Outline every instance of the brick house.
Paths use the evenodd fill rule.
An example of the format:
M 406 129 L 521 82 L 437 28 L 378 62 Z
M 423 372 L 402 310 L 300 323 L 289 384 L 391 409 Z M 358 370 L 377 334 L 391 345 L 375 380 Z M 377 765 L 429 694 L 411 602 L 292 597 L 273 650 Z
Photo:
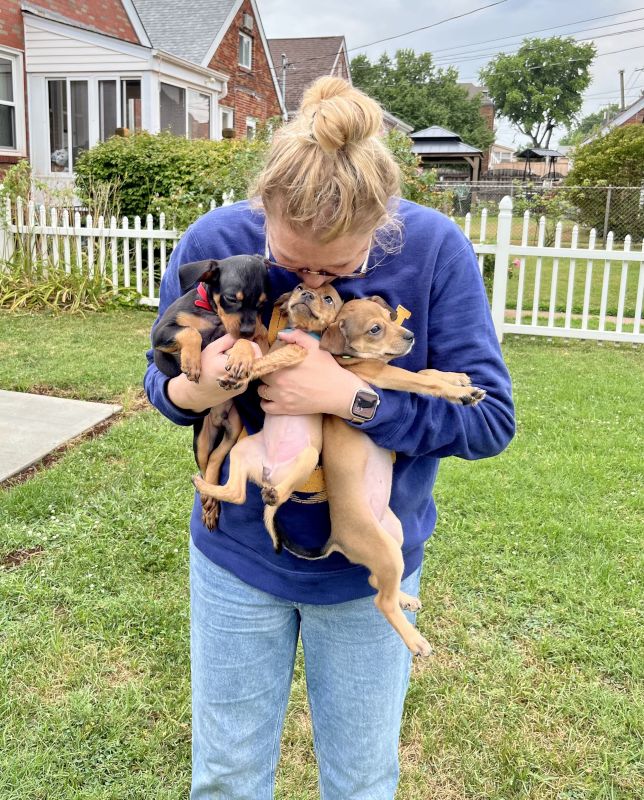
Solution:
M 36 176 L 61 184 L 72 181 L 77 154 L 124 128 L 133 131 L 144 129 L 154 133 L 164 129 L 189 138 L 221 138 L 223 127 L 234 127 L 239 136 L 253 135 L 256 122 L 282 112 L 279 90 L 271 69 L 270 55 L 254 0 L 193 0 L 186 8 L 172 0 L 40 0 L 39 4 L 18 0 L 0 0 L 0 175 L 8 165 L 28 156 Z
M 614 128 L 637 124 L 644 124 L 644 93 L 632 104 L 617 114 L 610 120 L 603 125 L 597 133 L 582 142 L 582 145 L 587 144 L 600 136 L 603 136 L 611 132 Z
M 350 65 L 344 36 L 328 36 L 269 39 L 268 42 L 281 90 L 285 84 L 285 103 L 288 116 L 292 116 L 297 110 L 305 90 L 313 81 L 322 76 L 337 76 L 352 82 Z M 394 128 L 410 134 L 413 127 L 384 110 L 384 131 Z

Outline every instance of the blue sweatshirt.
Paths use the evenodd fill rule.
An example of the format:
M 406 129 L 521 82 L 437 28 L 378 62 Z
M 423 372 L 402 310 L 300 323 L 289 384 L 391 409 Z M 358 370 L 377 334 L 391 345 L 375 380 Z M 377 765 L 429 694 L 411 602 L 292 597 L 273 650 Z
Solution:
M 374 418 L 359 427 L 379 445 L 395 453 L 391 507 L 403 524 L 405 576 L 414 571 L 422 561 L 424 543 L 435 528 L 436 510 L 432 493 L 440 458 L 448 456 L 476 459 L 494 456 L 505 448 L 515 433 L 510 379 L 500 351 L 478 265 L 471 243 L 454 223 L 437 211 L 402 200 L 397 211 L 402 223 L 402 250 L 390 255 L 373 246 L 366 279 L 336 279 L 333 284 L 344 299 L 380 294 L 398 313 L 398 322 L 413 330 L 416 343 L 409 354 L 393 361 L 393 365 L 416 372 L 426 368 L 469 373 L 473 383 L 487 391 L 487 398 L 475 408 L 458 406 L 438 398 L 377 389 L 381 401 Z M 254 587 L 293 601 L 319 604 L 340 602 L 373 594 L 365 567 L 352 565 L 338 552 L 323 560 L 307 561 L 285 552 L 276 555 L 262 521 L 263 507 L 258 487 L 250 485 L 245 505 L 222 504 L 218 529 L 211 532 L 201 522 L 201 503 L 196 494 L 190 525 L 193 542 L 207 557 Z M 207 213 L 188 229 L 174 250 L 161 283 L 159 317 L 181 293 L 177 268 L 186 262 L 265 252 L 264 217 L 245 201 Z M 282 507 L 279 520 L 291 538 L 307 548 L 318 548 L 329 538 L 330 526 L 321 467 L 307 484 Z M 155 367 L 150 349 L 144 387 L 152 404 L 175 424 L 190 425 L 201 416 L 174 406 L 167 395 L 168 378 Z M 299 283 L 296 274 L 270 269 L 270 296 L 264 321 L 273 335 L 286 324 L 271 303 Z M 263 416 L 254 385 L 234 400 L 249 434 L 261 429 Z M 222 468 L 221 483 L 228 479 L 228 460 Z

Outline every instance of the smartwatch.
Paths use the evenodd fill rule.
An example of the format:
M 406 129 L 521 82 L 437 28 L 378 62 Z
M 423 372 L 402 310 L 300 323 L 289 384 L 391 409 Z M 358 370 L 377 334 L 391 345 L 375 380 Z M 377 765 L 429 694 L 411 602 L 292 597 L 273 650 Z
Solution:
M 361 424 L 374 418 L 378 406 L 380 402 L 380 397 L 374 390 L 365 388 L 359 388 L 354 395 L 350 409 L 351 417 L 350 421 L 357 424 Z

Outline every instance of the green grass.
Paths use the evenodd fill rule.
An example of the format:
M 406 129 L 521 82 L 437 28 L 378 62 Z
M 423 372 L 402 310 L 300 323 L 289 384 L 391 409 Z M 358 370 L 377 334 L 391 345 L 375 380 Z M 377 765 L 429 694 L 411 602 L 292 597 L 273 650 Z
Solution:
M 644 373 L 641 348 L 510 337 L 503 348 L 514 379 L 518 424 L 517 438 L 502 456 L 481 462 L 443 461 L 436 490 L 440 522 L 427 548 L 419 626 L 435 647 L 435 658 L 415 665 L 403 723 L 400 800 L 522 800 L 636 800 L 644 789 L 641 755 L 644 714 L 641 609 L 642 542 L 641 407 Z M 190 727 L 187 550 L 192 464 L 189 431 L 171 425 L 152 410 L 126 415 L 103 436 L 81 443 L 49 468 L 1 494 L 0 556 L 25 547 L 40 550 L 19 566 L 0 571 L 0 796 L 5 800 L 178 800 L 187 796 L 190 770 Z M 150 314 L 129 312 L 84 318 L 0 317 L 0 341 L 13 355 L 0 358 L 2 388 L 56 387 L 80 397 L 113 400 L 131 396 L 140 387 Z M 317 793 L 303 674 L 299 660 L 283 740 L 277 797 L 281 800 L 315 800 Z M 119 357 L 111 360 L 116 339 Z

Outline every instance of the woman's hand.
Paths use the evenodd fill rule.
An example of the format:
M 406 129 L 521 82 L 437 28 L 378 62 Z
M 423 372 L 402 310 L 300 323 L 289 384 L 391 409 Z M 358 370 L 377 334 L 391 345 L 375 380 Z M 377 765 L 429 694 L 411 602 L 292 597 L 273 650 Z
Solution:
M 244 392 L 247 386 L 247 381 L 240 388 L 233 390 L 226 390 L 221 388 L 218 383 L 219 378 L 228 377 L 225 367 L 228 359 L 227 353 L 232 347 L 236 341 L 231 335 L 227 334 L 208 345 L 201 353 L 201 372 L 198 384 L 188 380 L 184 373 L 170 380 L 168 384 L 168 396 L 173 404 L 183 409 L 200 412 L 213 407 L 235 396 Z M 252 343 L 256 357 L 262 356 L 258 345 Z
M 347 419 L 351 418 L 350 409 L 355 392 L 359 388 L 368 387 L 368 384 L 339 365 L 331 354 L 319 348 L 319 341 L 302 331 L 297 330 L 292 332 L 279 334 L 279 338 L 288 343 L 295 343 L 307 349 L 307 357 L 298 365 L 279 370 L 263 378 L 264 384 L 259 387 L 258 394 L 262 398 L 261 407 L 268 414 L 304 415 L 319 413 L 333 414 Z

